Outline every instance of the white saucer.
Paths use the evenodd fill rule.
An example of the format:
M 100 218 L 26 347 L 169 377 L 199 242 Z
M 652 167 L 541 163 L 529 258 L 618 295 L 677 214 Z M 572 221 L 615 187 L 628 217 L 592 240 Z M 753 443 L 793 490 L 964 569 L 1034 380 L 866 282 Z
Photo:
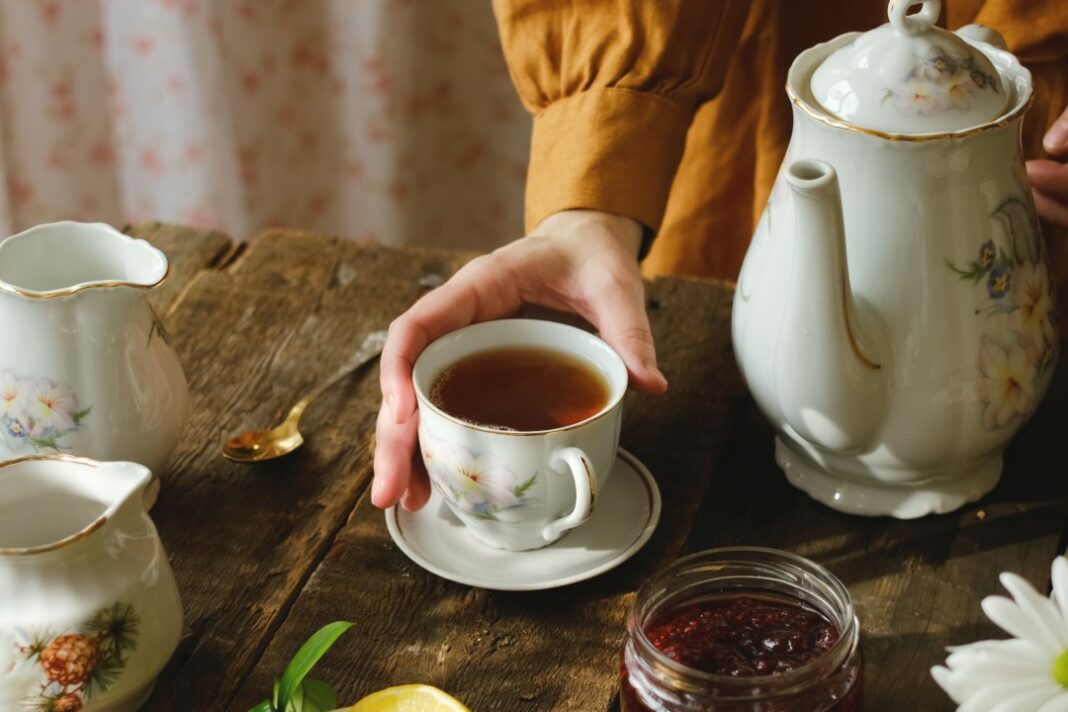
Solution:
M 650 538 L 660 518 L 661 502 L 658 487 L 646 467 L 631 454 L 620 449 L 604 491 L 599 494 L 594 512 L 589 520 L 550 546 L 537 550 L 514 552 L 490 548 L 478 542 L 452 513 L 435 489 L 426 507 L 417 512 L 408 512 L 396 506 L 385 511 L 386 521 L 392 540 L 417 565 L 441 577 L 469 586 L 502 591 L 527 591 L 554 588 L 586 580 L 614 568 L 634 555 Z

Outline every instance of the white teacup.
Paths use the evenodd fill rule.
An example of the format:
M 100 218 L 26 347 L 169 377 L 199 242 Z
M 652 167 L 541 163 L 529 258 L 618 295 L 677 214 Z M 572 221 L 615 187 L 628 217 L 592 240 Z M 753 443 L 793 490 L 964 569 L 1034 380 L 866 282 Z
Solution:
M 419 406 L 419 439 L 423 457 L 433 485 L 456 516 L 476 539 L 491 547 L 519 551 L 544 547 L 591 517 L 598 491 L 603 488 L 617 454 L 622 411 L 621 404 L 628 382 L 624 361 L 603 341 L 590 333 L 563 324 L 529 319 L 509 319 L 476 324 L 445 335 L 431 344 L 416 361 L 413 375 Z M 470 423 L 446 413 L 431 402 L 429 395 L 435 379 L 443 369 L 470 355 L 494 348 L 533 347 L 555 350 L 581 359 L 596 371 L 608 386 L 609 396 L 602 410 L 582 421 L 550 430 L 517 432 Z

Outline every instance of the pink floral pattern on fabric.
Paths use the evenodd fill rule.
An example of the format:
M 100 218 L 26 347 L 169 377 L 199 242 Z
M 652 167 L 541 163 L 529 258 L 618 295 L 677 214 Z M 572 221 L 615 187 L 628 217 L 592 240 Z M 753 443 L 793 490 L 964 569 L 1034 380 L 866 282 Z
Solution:
M 205 0 L 60 0 L 38 3 L 4 3 L 0 8 L 0 89 L 5 191 L 0 191 L 0 226 L 6 234 L 39 222 L 70 218 L 118 223 L 157 219 L 223 229 L 242 239 L 267 226 L 290 225 L 367 240 L 489 248 L 522 234 L 522 193 L 531 127 L 508 77 L 489 3 L 443 0 L 428 3 L 399 0 L 285 0 L 212 3 Z

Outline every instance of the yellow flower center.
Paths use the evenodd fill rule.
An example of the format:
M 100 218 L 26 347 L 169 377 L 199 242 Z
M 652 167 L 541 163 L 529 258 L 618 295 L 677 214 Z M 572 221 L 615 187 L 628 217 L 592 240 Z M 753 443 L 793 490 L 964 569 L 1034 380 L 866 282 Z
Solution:
M 1066 649 L 1055 659 L 1052 668 L 1052 674 L 1055 681 L 1063 687 L 1068 688 L 1068 649 Z

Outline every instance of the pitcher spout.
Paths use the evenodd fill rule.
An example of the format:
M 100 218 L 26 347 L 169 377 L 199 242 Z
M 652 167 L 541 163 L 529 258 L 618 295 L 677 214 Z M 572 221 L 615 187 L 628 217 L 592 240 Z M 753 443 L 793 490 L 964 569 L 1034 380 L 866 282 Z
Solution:
M 785 422 L 800 437 L 829 451 L 861 451 L 872 443 L 887 407 L 889 370 L 875 338 L 881 332 L 873 316 L 860 314 L 849 279 L 840 191 L 834 167 L 818 160 L 800 160 L 787 167 L 784 177 L 792 190 L 796 216 L 794 258 L 787 290 L 787 304 L 774 355 L 774 375 L 777 396 Z
M 93 288 L 113 289 L 125 287 L 140 289 L 151 289 L 163 283 L 170 272 L 166 255 L 145 241 L 133 238 L 106 224 L 65 221 L 35 226 L 0 242 L 0 292 L 35 299 L 62 297 Z
M 6 557 L 25 557 L 56 552 L 72 547 L 89 545 L 88 540 L 111 522 L 139 520 L 147 508 L 147 498 L 155 495 L 151 472 L 142 465 L 129 462 L 103 462 L 61 454 L 28 456 L 0 463 L 3 476 L 0 488 L 0 508 L 6 512 L 0 520 L 0 562 Z M 58 509 L 63 511 L 62 518 L 48 514 Z

